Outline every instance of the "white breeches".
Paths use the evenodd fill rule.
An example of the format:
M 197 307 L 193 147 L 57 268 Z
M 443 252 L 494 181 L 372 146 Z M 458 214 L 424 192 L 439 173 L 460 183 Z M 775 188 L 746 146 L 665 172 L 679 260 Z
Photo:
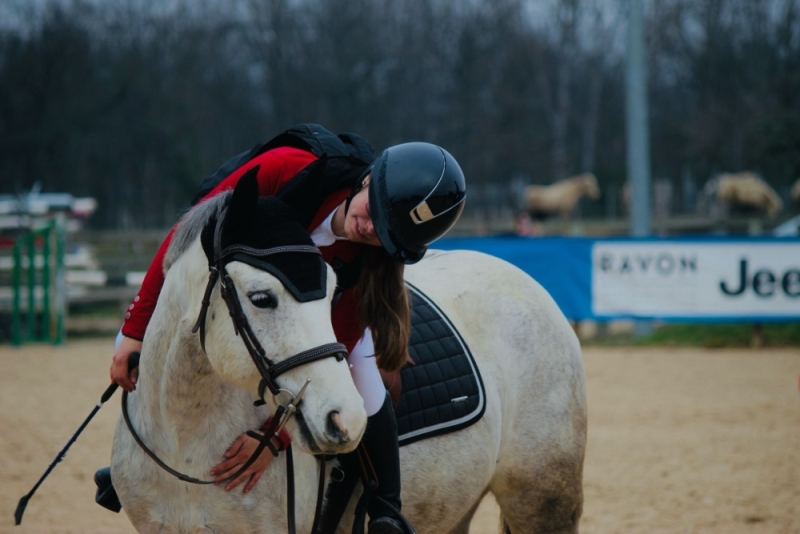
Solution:
M 355 346 L 349 356 L 348 361 L 351 366 L 351 375 L 357 390 L 364 400 L 364 405 L 368 416 L 372 416 L 380 410 L 386 397 L 386 390 L 384 386 L 377 366 L 371 330 L 366 328 L 363 336 Z

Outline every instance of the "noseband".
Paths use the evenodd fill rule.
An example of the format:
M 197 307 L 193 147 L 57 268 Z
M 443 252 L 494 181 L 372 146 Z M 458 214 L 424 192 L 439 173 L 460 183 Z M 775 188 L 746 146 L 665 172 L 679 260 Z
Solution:
M 212 292 L 218 279 L 220 283 L 220 293 L 228 309 L 236 335 L 241 338 L 254 364 L 262 377 L 258 390 L 259 398 L 253 405 L 260 406 L 266 404 L 264 397 L 267 388 L 272 394 L 278 407 L 264 436 L 250 430 L 246 433 L 259 441 L 259 445 L 251 457 L 238 471 L 223 482 L 234 480 L 249 468 L 265 448 L 269 448 L 274 455 L 278 455 L 270 440 L 288 421 L 295 412 L 303 394 L 311 381 L 308 377 L 297 395 L 278 387 L 276 378 L 291 369 L 329 357 L 335 357 L 339 362 L 347 358 L 347 348 L 341 343 L 328 343 L 303 351 L 277 363 L 270 359 L 256 337 L 245 315 L 234 283 L 226 269 L 234 254 L 258 258 L 284 253 L 304 253 L 322 255 L 317 247 L 304 245 L 291 245 L 259 249 L 237 244 L 221 249 L 221 231 L 228 208 L 224 208 L 217 220 L 214 235 L 214 257 L 209 266 L 209 276 L 198 318 L 191 333 L 199 332 L 201 345 L 205 352 L 205 325 Z M 200 480 L 176 471 L 165 463 L 145 445 L 132 426 L 127 409 L 127 392 L 123 391 L 122 403 L 123 417 L 135 441 L 159 466 L 182 481 L 197 484 L 213 484 L 215 480 Z M 287 480 L 289 532 L 294 534 L 294 483 L 291 444 L 287 448 Z M 324 485 L 325 463 L 323 459 L 320 471 L 320 496 Z M 315 526 L 311 532 L 315 531 L 322 499 L 318 498 Z

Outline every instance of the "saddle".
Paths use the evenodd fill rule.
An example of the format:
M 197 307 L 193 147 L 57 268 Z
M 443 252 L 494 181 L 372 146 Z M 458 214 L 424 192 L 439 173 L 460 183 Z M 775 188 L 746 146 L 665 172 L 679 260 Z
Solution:
M 400 374 L 402 387 L 396 411 L 400 447 L 419 440 L 455 431 L 467 427 L 481 418 L 485 410 L 485 389 L 476 364 L 464 340 L 443 312 L 425 295 L 417 288 L 406 283 L 411 297 L 412 315 L 411 319 L 412 327 L 408 351 L 415 365 L 405 365 Z

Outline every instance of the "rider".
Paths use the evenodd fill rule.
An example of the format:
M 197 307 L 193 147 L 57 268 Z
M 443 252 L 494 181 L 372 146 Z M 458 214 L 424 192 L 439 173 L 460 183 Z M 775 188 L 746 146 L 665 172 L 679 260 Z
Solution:
M 370 455 L 379 483 L 375 493 L 381 499 L 372 499 L 368 507 L 370 534 L 403 532 L 391 508 L 400 509 L 400 473 L 397 428 L 392 404 L 378 370 L 396 373 L 409 360 L 407 347 L 410 330 L 410 311 L 408 297 L 403 285 L 403 265 L 416 263 L 423 257 L 429 244 L 449 230 L 462 213 L 465 196 L 465 182 L 463 174 L 455 159 L 441 147 L 428 143 L 414 142 L 388 147 L 371 165 L 366 166 L 353 186 L 335 191 L 322 201 L 307 229 L 326 262 L 337 268 L 344 264 L 361 265 L 354 278 L 358 281 L 340 292 L 332 311 L 332 321 L 337 340 L 348 348 L 353 380 L 363 399 L 368 417 L 367 429 L 362 440 Z M 147 273 L 140 290 L 127 312 L 110 370 L 111 380 L 128 391 L 134 390 L 138 372 L 128 374 L 127 361 L 130 354 L 141 350 L 144 335 L 164 281 L 163 259 L 172 237 L 172 231 L 162 244 Z M 300 148 L 285 146 L 266 151 L 243 164 L 209 193 L 206 198 L 233 187 L 241 176 L 256 167 L 260 195 L 276 195 L 293 177 L 322 158 Z M 224 460 L 210 471 L 218 482 L 235 473 L 258 447 L 258 441 L 243 433 L 226 452 Z M 226 485 L 228 491 L 247 480 L 244 491 L 250 491 L 273 458 L 263 453 L 244 473 Z M 289 443 L 286 434 L 271 438 L 280 451 Z M 339 287 L 347 285 L 339 273 Z

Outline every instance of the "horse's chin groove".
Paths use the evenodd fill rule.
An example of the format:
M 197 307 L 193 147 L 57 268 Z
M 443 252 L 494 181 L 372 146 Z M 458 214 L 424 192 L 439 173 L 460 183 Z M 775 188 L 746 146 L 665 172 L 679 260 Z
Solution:
M 314 454 L 322 454 L 323 452 L 317 443 L 305 420 L 302 410 L 299 409 L 295 412 L 294 416 L 301 434 L 303 441 L 308 449 L 310 451 Z
M 303 441 L 303 445 L 314 455 L 325 454 L 340 454 L 350 452 L 355 449 L 356 444 L 351 441 L 343 443 L 325 441 L 327 446 L 323 449 L 311 431 L 303 415 L 301 407 L 299 407 L 294 416 Z

